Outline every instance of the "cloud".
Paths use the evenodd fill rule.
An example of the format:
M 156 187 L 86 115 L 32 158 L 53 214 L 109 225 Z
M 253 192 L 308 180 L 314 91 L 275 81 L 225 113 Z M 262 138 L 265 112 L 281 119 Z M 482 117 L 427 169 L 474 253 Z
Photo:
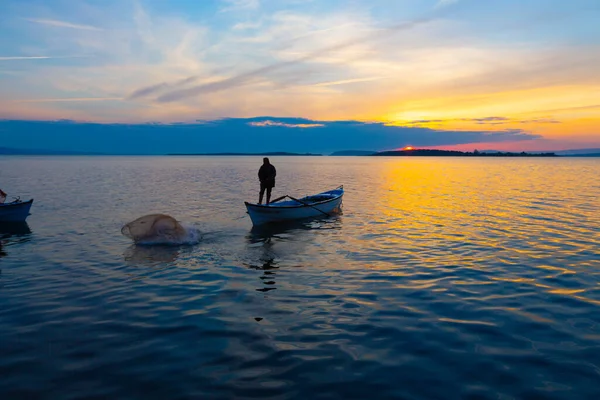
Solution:
M 436 3 L 435 8 L 440 8 L 445 7 L 458 2 L 460 0 L 440 0 Z
M 35 99 L 15 100 L 14 103 L 44 103 L 49 102 L 47 103 L 56 102 L 74 102 L 97 101 L 113 101 L 124 100 L 119 97 L 80 97 L 78 98 L 51 98 Z
M 232 28 L 234 30 L 252 30 L 257 29 L 261 27 L 261 23 L 259 22 L 243 22 L 235 24 Z
M 176 101 L 204 94 L 212 93 L 246 85 L 256 81 L 261 77 L 265 75 L 285 68 L 289 68 L 350 47 L 378 39 L 389 38 L 390 35 L 401 31 L 409 30 L 437 19 L 438 15 L 432 14 L 432 15 L 401 23 L 384 29 L 380 29 L 372 33 L 336 44 L 318 49 L 300 57 L 287 61 L 278 62 L 268 65 L 215 82 L 198 85 L 188 88 L 176 90 L 166 93 L 158 97 L 156 101 L 165 103 Z
M 423 147 L 475 143 L 495 143 L 534 140 L 540 136 L 517 129 L 510 129 L 498 131 L 473 130 L 469 131 L 438 130 L 420 127 L 392 126 L 381 123 L 352 121 L 325 121 L 300 118 L 279 118 L 266 116 L 251 118 L 230 118 L 192 123 L 160 124 L 153 123 L 139 124 L 107 124 L 46 121 L 0 121 L 0 129 L 8 133 L 3 138 L 3 147 L 28 148 L 34 143 L 36 147 L 54 150 L 72 150 L 127 154 L 142 154 L 279 151 L 328 153 L 345 149 L 368 150 L 389 150 L 409 145 Z
M 169 89 L 173 89 L 179 87 L 184 86 L 189 83 L 191 83 L 198 79 L 197 75 L 179 80 L 172 83 L 168 83 L 164 82 L 139 89 L 130 94 L 127 98 L 130 99 L 136 99 L 153 95 L 161 91 Z
M 574 111 L 589 110 L 598 109 L 600 108 L 600 104 L 594 104 L 592 105 L 580 106 L 572 107 L 568 107 L 555 109 L 537 110 L 526 113 L 527 114 L 539 113 L 562 112 Z
M 479 122 L 483 123 L 490 122 L 497 122 L 501 121 L 502 122 L 509 121 L 509 118 L 505 117 L 500 117 L 493 116 L 489 117 L 479 118 L 463 119 L 463 120 L 467 120 L 475 122 Z
M 255 121 L 247 123 L 251 126 L 262 127 L 277 126 L 291 128 L 307 128 L 324 127 L 325 125 L 321 123 L 303 124 L 293 124 L 268 120 L 263 120 L 265 121 L 253 122 Z
M 330 86 L 343 85 L 347 84 L 365 82 L 383 79 L 386 77 L 381 76 L 377 76 L 375 77 L 369 77 L 361 78 L 349 79 L 333 81 L 323 82 L 314 84 L 313 86 L 319 87 L 320 86 Z
M 517 124 L 528 124 L 532 123 L 541 124 L 547 123 L 548 124 L 557 124 L 561 122 L 553 118 L 547 117 L 549 118 L 522 119 L 505 117 L 491 116 L 492 117 L 474 118 L 464 118 L 442 119 L 427 119 L 406 121 L 402 124 L 411 125 L 438 125 L 456 122 L 468 122 L 480 125 L 494 125 Z
M 220 11 L 223 12 L 231 11 L 246 10 L 251 9 L 249 10 L 254 10 L 260 8 L 260 0 L 222 0 L 225 5 Z
M 529 123 L 536 124 L 559 124 L 562 122 L 553 118 L 536 118 L 538 119 L 523 120 L 519 120 L 516 122 L 523 124 L 531 124 Z
M 0 57 L 0 61 L 11 60 L 25 60 L 44 59 L 48 59 L 55 58 L 57 57 L 43 56 L 11 56 L 7 57 Z
M 27 21 L 50 26 L 57 27 L 76 29 L 83 30 L 98 31 L 102 31 L 103 29 L 94 26 L 77 24 L 72 23 L 64 21 L 48 19 L 38 19 L 26 18 Z
M 47 59 L 58 59 L 79 58 L 85 58 L 90 56 L 82 55 L 76 55 L 74 56 L 16 56 L 0 57 L 0 61 L 21 60 L 26 60 Z

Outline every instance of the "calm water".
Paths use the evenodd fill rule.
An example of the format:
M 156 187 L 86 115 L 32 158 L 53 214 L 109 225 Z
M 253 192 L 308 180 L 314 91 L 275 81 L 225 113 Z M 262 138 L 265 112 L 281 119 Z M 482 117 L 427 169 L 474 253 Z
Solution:
M 253 230 L 242 201 L 257 201 L 259 157 L 171 158 L 164 157 L 100 158 L 7 157 L 0 159 L 0 187 L 10 194 L 36 199 L 26 227 L 0 230 L 0 399 L 82 399 L 295 398 L 512 399 L 599 399 L 600 391 L 600 159 L 520 159 L 273 157 L 279 175 L 273 197 L 286 194 L 300 197 L 344 184 L 346 191 L 342 216 L 270 230 Z M 204 239 L 196 245 L 136 247 L 119 232 L 124 223 L 151 212 L 164 212 L 201 230 Z

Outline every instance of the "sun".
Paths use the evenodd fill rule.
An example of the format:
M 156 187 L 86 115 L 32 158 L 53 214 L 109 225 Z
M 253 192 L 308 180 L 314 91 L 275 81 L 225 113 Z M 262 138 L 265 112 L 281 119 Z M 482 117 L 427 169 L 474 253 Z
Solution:
M 414 150 L 414 147 L 410 146 L 407 146 L 402 149 L 403 151 L 407 151 Z

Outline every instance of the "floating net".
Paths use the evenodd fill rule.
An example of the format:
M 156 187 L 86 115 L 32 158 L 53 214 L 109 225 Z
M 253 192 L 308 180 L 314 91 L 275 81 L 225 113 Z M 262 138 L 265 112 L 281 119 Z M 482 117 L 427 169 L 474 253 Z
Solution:
M 177 221 L 171 216 L 164 214 L 149 214 L 141 217 L 124 225 L 121 230 L 122 234 L 137 243 L 181 243 L 186 242 L 189 238 L 189 232 Z

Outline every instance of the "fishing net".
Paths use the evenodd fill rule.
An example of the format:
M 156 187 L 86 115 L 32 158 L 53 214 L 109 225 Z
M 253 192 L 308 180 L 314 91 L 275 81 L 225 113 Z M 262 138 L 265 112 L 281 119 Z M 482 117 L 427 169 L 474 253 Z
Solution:
M 164 240 L 171 241 L 175 241 L 180 240 L 186 236 L 186 230 L 175 219 L 168 215 L 162 214 L 149 214 L 128 223 L 122 227 L 121 232 L 123 235 L 137 242 L 144 241 Z

